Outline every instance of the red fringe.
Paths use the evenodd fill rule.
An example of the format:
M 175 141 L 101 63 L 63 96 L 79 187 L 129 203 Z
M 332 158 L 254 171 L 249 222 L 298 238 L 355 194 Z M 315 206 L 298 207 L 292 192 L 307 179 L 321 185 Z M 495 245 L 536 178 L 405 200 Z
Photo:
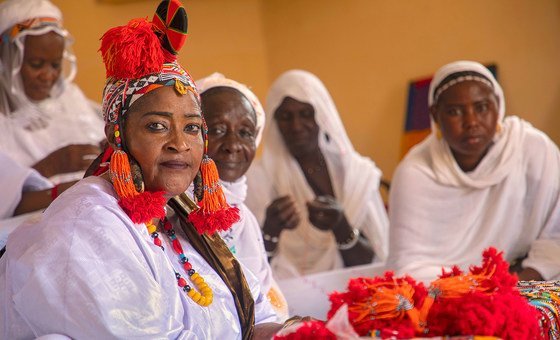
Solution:
M 153 24 L 145 19 L 132 19 L 127 25 L 115 27 L 107 31 L 102 37 L 100 50 L 107 70 L 106 76 L 127 79 L 137 79 L 148 74 L 154 73 L 159 71 L 165 59 L 165 55 L 159 39 L 152 28 Z
M 301 340 L 314 339 L 337 340 L 336 336 L 326 327 L 324 322 L 318 320 L 312 321 L 304 322 L 295 332 L 282 336 L 275 335 L 272 340 Z
M 239 220 L 239 209 L 236 207 L 228 207 L 226 208 L 212 212 L 204 212 L 202 208 L 192 212 L 187 216 L 189 220 L 195 227 L 199 234 L 211 235 L 218 231 L 223 231 L 227 230 L 235 223 Z
M 383 277 L 369 278 L 362 277 L 349 280 L 348 292 L 335 292 L 330 295 L 331 309 L 326 316 L 330 319 L 342 304 L 348 304 L 348 317 L 356 332 L 361 336 L 376 335 L 382 338 L 404 339 L 416 336 L 443 336 L 472 335 L 493 336 L 505 339 L 542 339 L 539 324 L 539 312 L 516 290 L 517 276 L 509 273 L 509 265 L 502 257 L 502 253 L 491 247 L 483 252 L 483 261 L 480 267 L 472 266 L 466 275 L 457 267 L 452 268 L 450 272 L 442 271 L 440 278 L 447 279 L 457 276 L 478 277 L 479 288 L 470 290 L 450 291 L 434 299 L 428 298 L 428 292 L 422 283 L 417 283 L 410 277 L 395 278 L 393 272 L 387 272 Z M 413 286 L 414 292 L 412 299 L 414 309 L 422 310 L 423 305 L 427 302 L 433 302 L 427 312 L 427 333 L 420 333 L 414 322 L 410 318 L 412 314 L 393 313 L 394 317 L 387 319 L 381 318 L 391 312 L 386 306 L 372 305 L 372 298 L 382 290 L 384 294 L 395 290 L 395 285 Z M 455 286 L 441 286 L 449 289 Z
M 157 192 L 150 192 L 146 191 L 130 198 L 121 197 L 119 201 L 120 206 L 124 210 L 134 223 L 140 224 L 148 222 L 155 218 L 161 219 L 165 217 L 165 209 L 166 201 L 163 191 Z

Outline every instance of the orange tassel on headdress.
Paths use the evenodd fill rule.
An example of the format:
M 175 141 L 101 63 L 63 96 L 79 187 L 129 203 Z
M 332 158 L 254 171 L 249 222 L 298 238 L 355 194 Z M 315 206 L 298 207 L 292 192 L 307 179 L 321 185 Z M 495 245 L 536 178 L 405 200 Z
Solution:
M 229 206 L 227 202 L 220 183 L 219 182 L 219 176 L 217 168 L 213 160 L 205 155 L 201 164 L 201 170 L 203 186 L 203 196 L 201 201 L 199 201 L 199 209 L 189 214 L 189 220 L 195 227 L 200 234 L 206 233 L 208 235 L 221 231 L 229 229 L 233 224 L 239 220 L 239 209 Z
M 133 182 L 129 159 L 126 153 L 121 150 L 115 150 L 112 155 L 109 167 L 111 180 L 114 188 L 119 198 L 119 204 L 131 219 L 135 223 L 146 223 L 155 218 L 161 218 L 165 217 L 165 208 L 166 200 L 162 191 L 156 192 L 152 192 L 146 191 L 142 192 L 138 192 Z

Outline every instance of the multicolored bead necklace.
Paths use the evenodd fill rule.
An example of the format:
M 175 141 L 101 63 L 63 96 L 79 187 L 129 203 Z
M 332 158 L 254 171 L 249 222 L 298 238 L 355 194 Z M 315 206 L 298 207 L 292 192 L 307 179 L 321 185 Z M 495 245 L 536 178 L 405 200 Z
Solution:
M 193 289 L 181 275 L 181 274 L 175 271 L 175 275 L 177 280 L 178 286 L 182 288 L 193 301 L 203 307 L 209 306 L 213 300 L 213 292 L 209 285 L 205 282 L 203 277 L 196 273 L 188 259 L 185 255 L 182 247 L 171 224 L 166 217 L 159 222 L 161 223 L 165 232 L 171 241 L 174 252 L 179 255 L 179 260 L 188 274 L 190 280 L 197 289 Z M 154 244 L 164 249 L 155 224 L 151 221 L 146 224 L 148 231 L 153 239 Z

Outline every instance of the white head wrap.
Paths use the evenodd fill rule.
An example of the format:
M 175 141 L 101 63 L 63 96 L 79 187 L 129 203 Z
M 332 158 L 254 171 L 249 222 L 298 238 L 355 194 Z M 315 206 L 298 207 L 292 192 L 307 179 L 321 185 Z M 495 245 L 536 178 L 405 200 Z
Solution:
M 256 145 L 258 146 L 261 140 L 263 133 L 265 122 L 265 115 L 264 110 L 259 100 L 253 92 L 245 85 L 227 78 L 222 74 L 217 72 L 195 82 L 200 94 L 212 88 L 219 87 L 229 87 L 237 90 L 242 93 L 245 98 L 249 101 L 255 112 L 256 116 L 256 127 L 257 133 L 255 141 Z
M 6 0 L 0 4 L 0 112 L 8 114 L 23 106 L 34 104 L 25 95 L 20 73 L 24 52 L 25 37 L 29 35 L 42 35 L 52 31 L 65 38 L 66 46 L 64 53 L 64 61 L 69 65 L 64 65 L 65 75 L 60 77 L 51 91 L 51 97 L 57 97 L 63 92 L 65 84 L 72 81 L 76 73 L 76 59 L 69 47 L 74 42 L 67 30 L 62 27 L 62 15 L 59 9 L 47 0 Z M 11 28 L 15 25 L 34 18 L 51 18 L 57 21 L 23 30 L 12 36 Z M 37 110 L 26 110 L 30 114 L 41 115 Z M 18 117 L 28 121 L 30 117 Z
M 434 104 L 434 99 L 435 91 L 441 83 L 444 80 L 450 75 L 461 72 L 475 72 L 481 74 L 491 82 L 494 93 L 498 97 L 499 115 L 498 121 L 502 121 L 505 115 L 505 101 L 503 91 L 500 85 L 497 81 L 492 73 L 483 65 L 477 62 L 471 61 L 457 61 L 448 64 L 442 67 L 437 71 L 432 80 L 429 89 L 428 104 L 430 108 Z

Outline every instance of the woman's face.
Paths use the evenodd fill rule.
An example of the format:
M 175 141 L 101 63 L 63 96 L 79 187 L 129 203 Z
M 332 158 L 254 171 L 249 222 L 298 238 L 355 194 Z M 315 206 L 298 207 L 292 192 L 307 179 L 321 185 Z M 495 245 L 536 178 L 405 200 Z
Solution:
M 63 37 L 54 32 L 49 32 L 45 34 L 36 36 L 31 35 L 25 36 L 24 53 L 21 71 L 21 76 L 25 93 L 29 99 L 36 101 L 44 100 L 49 97 L 52 88 L 60 76 L 62 68 L 62 64 L 65 42 Z
M 474 169 L 485 155 L 491 145 L 496 129 L 498 117 L 498 100 L 490 87 L 483 83 L 476 81 L 464 81 L 450 87 L 442 93 L 437 104 L 431 109 L 433 118 L 440 128 L 443 137 L 449 145 L 458 164 L 465 171 L 470 171 Z
M 134 103 L 126 114 L 124 134 L 124 138 L 129 152 L 136 160 L 141 168 L 145 187 L 149 191 L 165 191 L 167 196 L 175 196 L 185 191 L 192 182 L 199 169 L 203 154 L 202 121 L 201 111 L 192 93 L 181 95 L 177 94 L 173 87 L 165 86 L 149 92 Z
M 280 105 L 276 110 L 274 115 L 278 128 L 289 151 L 292 155 L 297 158 L 301 156 L 316 152 L 319 147 L 319 127 L 314 119 L 315 111 L 312 105 L 308 103 L 301 102 L 290 97 L 285 97 Z
M 202 95 L 202 106 L 208 129 L 208 155 L 215 161 L 221 179 L 228 182 L 235 181 L 245 174 L 254 158 L 256 150 L 255 140 L 256 136 L 256 115 L 249 101 L 239 92 L 230 88 L 212 89 Z

